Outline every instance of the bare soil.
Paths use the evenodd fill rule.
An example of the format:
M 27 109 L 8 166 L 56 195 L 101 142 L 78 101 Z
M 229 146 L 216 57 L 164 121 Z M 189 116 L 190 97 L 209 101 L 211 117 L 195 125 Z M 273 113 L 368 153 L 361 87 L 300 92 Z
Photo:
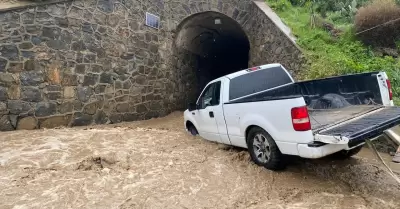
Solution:
M 342 161 L 334 161 L 328 158 L 319 160 L 291 159 L 291 163 L 285 171 L 273 172 L 257 166 L 250 161 L 246 150 L 208 142 L 198 137 L 193 137 L 184 132 L 181 111 L 164 118 L 141 122 L 79 128 L 68 128 L 45 130 L 8 132 L 0 134 L 0 208 L 166 208 L 353 208 L 400 208 L 400 186 L 386 174 L 382 167 L 372 158 L 369 150 L 363 150 L 361 154 L 353 159 Z

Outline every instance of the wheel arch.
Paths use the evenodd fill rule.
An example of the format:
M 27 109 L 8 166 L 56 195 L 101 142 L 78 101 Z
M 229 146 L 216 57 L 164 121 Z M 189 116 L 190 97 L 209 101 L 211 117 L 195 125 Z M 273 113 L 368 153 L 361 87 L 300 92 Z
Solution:
M 259 125 L 252 124 L 252 125 L 247 126 L 247 128 L 245 130 L 245 136 L 246 142 L 250 131 L 255 128 L 259 128 L 263 130 L 275 141 L 276 141 L 274 137 L 272 136 L 268 130 L 268 129 L 265 128 Z
M 245 138 L 247 142 L 248 135 L 251 129 L 256 128 L 261 128 L 265 130 L 266 131 L 265 129 L 257 125 L 249 125 L 245 130 Z
M 193 126 L 195 129 L 196 127 L 196 131 L 197 130 L 196 126 L 189 120 L 188 119 L 185 123 L 185 126 L 188 131 L 189 129 L 189 128 Z

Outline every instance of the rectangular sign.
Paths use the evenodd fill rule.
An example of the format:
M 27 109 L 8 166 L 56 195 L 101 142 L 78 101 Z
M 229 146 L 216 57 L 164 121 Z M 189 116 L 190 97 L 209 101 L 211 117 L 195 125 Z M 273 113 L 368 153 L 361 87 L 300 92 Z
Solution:
M 153 28 L 158 29 L 159 29 L 160 25 L 160 17 L 150 13 L 146 12 L 146 25 Z

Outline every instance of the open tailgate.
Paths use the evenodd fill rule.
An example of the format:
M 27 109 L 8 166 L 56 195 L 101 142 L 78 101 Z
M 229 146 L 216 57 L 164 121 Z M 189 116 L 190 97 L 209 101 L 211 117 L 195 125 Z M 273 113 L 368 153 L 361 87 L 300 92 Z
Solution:
M 314 136 L 316 141 L 320 141 L 325 143 L 336 144 L 348 144 L 350 148 L 358 145 L 362 143 L 367 139 L 371 139 L 381 135 L 384 131 L 393 127 L 400 124 L 400 107 L 393 106 L 391 107 L 382 107 L 376 110 L 367 113 L 358 117 L 341 122 L 335 125 L 325 129 L 319 130 Z

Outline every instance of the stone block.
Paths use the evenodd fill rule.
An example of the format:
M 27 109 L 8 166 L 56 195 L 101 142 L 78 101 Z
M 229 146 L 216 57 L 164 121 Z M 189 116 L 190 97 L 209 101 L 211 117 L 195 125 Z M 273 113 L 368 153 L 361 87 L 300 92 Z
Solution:
M 128 80 L 124 82 L 122 88 L 125 89 L 130 89 L 132 85 L 130 81 L 131 80 Z
M 40 121 L 40 128 L 49 128 L 64 127 L 68 126 L 71 120 L 72 116 L 73 115 L 66 115 L 62 116 L 53 116 L 48 118 L 42 119 Z
M 74 110 L 74 106 L 73 102 L 65 102 L 61 103 L 58 107 L 58 110 L 61 114 L 68 113 L 72 112 Z
M 16 85 L 12 85 L 8 88 L 7 95 L 8 93 L 8 98 L 14 100 L 20 99 L 21 92 L 20 87 L 21 86 Z M 1 97 L 0 95 L 0 99 L 1 101 Z M 1 89 L 0 91 L 1 93 Z
M 85 114 L 77 113 L 73 116 L 74 118 L 72 124 L 72 126 L 84 126 L 92 124 L 93 118 L 93 117 L 94 116 Z
M 111 123 L 116 124 L 114 123 L 119 123 L 123 121 L 123 116 L 122 114 L 118 114 L 114 113 L 115 114 L 111 114 L 109 117 L 109 121 L 110 119 Z
M 14 130 L 14 127 L 12 125 L 8 115 L 4 115 L 0 117 L 0 131 L 10 131 Z
M 7 101 L 8 99 L 8 97 L 7 88 L 5 87 L 0 86 L 0 101 Z
M 35 57 L 35 52 L 31 51 L 21 51 L 21 54 L 23 58 L 31 59 Z
M 123 121 L 135 121 L 140 120 L 140 115 L 136 113 L 126 113 L 124 114 L 123 115 Z
M 100 83 L 104 83 L 113 84 L 114 80 L 116 76 L 114 74 L 106 72 L 103 72 L 100 76 Z
M 35 114 L 38 117 L 43 117 L 53 115 L 57 113 L 57 106 L 55 102 L 40 102 L 36 105 Z
M 128 102 L 130 98 L 128 95 L 123 95 L 125 96 L 122 96 L 115 98 L 115 101 L 118 102 Z
M 50 100 L 57 100 L 62 98 L 61 92 L 48 92 L 46 95 L 47 99 Z
M 87 102 L 93 94 L 93 89 L 90 87 L 83 87 L 79 86 L 77 89 L 77 96 L 79 100 L 83 102 Z
M 106 124 L 108 122 L 108 118 L 106 114 L 105 115 L 104 111 L 100 110 L 98 110 L 94 116 L 94 122 L 97 124 Z
M 26 12 L 22 14 L 21 15 L 21 19 L 22 23 L 27 24 L 33 24 L 34 22 L 34 15 L 35 14 Z
M 97 109 L 99 108 L 100 104 L 100 102 L 94 102 L 89 104 L 88 104 L 84 106 L 84 108 L 83 113 L 91 115 L 95 114 Z
M 9 86 L 13 84 L 17 84 L 17 76 L 13 74 L 9 73 L 0 73 L 0 84 L 2 84 L 6 86 Z
M 72 74 L 68 74 L 64 73 L 63 76 L 61 84 L 64 86 L 74 86 L 78 85 L 78 80 L 77 75 Z
M 0 55 L 5 58 L 11 61 L 18 61 L 19 59 L 19 51 L 16 45 L 12 44 L 13 45 L 9 44 L 5 45 L 0 45 Z
M 56 18 L 56 24 L 61 27 L 64 28 L 68 28 L 69 22 L 67 18 Z
M 127 103 L 121 103 L 116 105 L 116 110 L 121 113 L 128 112 L 129 112 L 129 104 Z
M 20 77 L 21 85 L 28 86 L 36 86 L 44 82 L 44 76 L 42 72 L 40 71 L 28 71 L 20 73 Z
M 31 108 L 30 104 L 27 102 L 26 102 L 19 100 L 8 100 L 7 103 L 7 107 L 9 110 L 11 114 L 17 114 L 27 113 Z
M 5 72 L 7 67 L 8 61 L 9 60 L 0 57 L 0 72 Z
M 17 130 L 33 130 L 37 128 L 38 124 L 38 123 L 37 119 L 31 116 L 27 117 L 26 117 L 19 120 L 17 124 Z
M 151 112 L 147 112 L 144 117 L 145 121 L 146 120 L 159 117 L 159 113 L 155 111 L 149 111 Z
M 50 85 L 46 87 L 46 90 L 50 92 L 60 92 L 62 87 L 59 85 Z
M 36 36 L 32 36 L 31 41 L 34 45 L 38 45 L 42 43 L 42 41 L 41 37 Z
M 22 49 L 23 49 L 27 50 L 33 48 L 34 45 L 30 42 L 24 42 L 20 44 L 19 43 L 19 48 Z
M 83 62 L 88 63 L 96 63 L 96 55 L 92 53 L 90 54 L 85 54 L 83 60 Z
M 75 72 L 79 74 L 84 74 L 86 73 L 87 65 L 83 64 L 78 64 L 77 66 L 76 64 Z
M 91 67 L 91 72 L 96 73 L 100 73 L 104 71 L 103 67 L 100 65 L 92 64 Z
M 117 91 L 117 89 L 122 89 L 123 87 L 123 83 L 119 80 L 118 80 L 114 82 L 114 87 Z
M 60 36 L 60 29 L 55 27 L 43 27 L 42 32 L 42 37 L 44 37 L 48 38 L 52 40 L 55 40 L 59 38 Z
M 13 62 L 9 63 L 9 67 L 8 67 L 7 71 L 11 73 L 18 73 L 23 71 L 23 63 L 11 63 Z M 1 57 L 0 59 L 0 69 L 1 67 Z M 1 68 L 0 70 L 1 72 Z
M 81 31 L 92 34 L 94 31 L 92 26 L 93 25 L 87 22 L 84 22 L 81 29 L 83 30 Z
M 0 115 L 8 114 L 7 106 L 6 103 L 2 102 L 0 102 Z
M 14 128 L 18 125 L 17 124 L 18 115 L 16 115 L 10 114 L 9 117 L 11 124 Z
M 42 101 L 42 98 L 40 90 L 36 87 L 22 87 L 21 90 L 21 99 L 25 101 L 32 102 L 37 102 Z
M 141 85 L 145 85 L 147 84 L 147 80 L 145 76 L 141 75 L 137 75 L 135 78 L 135 80 L 136 84 Z
M 30 59 L 31 60 L 26 60 L 24 63 L 24 68 L 26 71 L 30 71 L 35 70 L 35 61 Z
M 64 86 L 64 89 L 63 94 L 65 99 L 70 99 L 75 97 L 75 87 L 73 86 Z
M 115 27 L 118 25 L 119 20 L 119 16 L 112 14 L 108 16 L 107 21 L 108 26 Z
M 140 104 L 136 106 L 136 109 L 137 113 L 144 113 L 148 111 L 147 107 L 143 104 Z
M 52 62 L 46 72 L 47 81 L 51 84 L 59 85 L 61 82 L 60 70 L 61 64 L 58 62 Z
M 158 110 L 162 109 L 162 107 L 161 102 L 155 101 L 154 101 L 150 103 L 150 109 L 153 110 Z
M 95 88 L 95 93 L 98 94 L 103 94 L 105 91 L 106 85 L 97 85 Z
M 75 100 L 73 101 L 74 111 L 81 111 L 83 107 L 84 106 L 82 102 L 78 100 Z
M 94 86 L 96 83 L 97 85 L 97 83 L 99 79 L 99 75 L 90 73 L 89 73 L 84 76 L 83 84 L 81 85 L 86 86 Z

